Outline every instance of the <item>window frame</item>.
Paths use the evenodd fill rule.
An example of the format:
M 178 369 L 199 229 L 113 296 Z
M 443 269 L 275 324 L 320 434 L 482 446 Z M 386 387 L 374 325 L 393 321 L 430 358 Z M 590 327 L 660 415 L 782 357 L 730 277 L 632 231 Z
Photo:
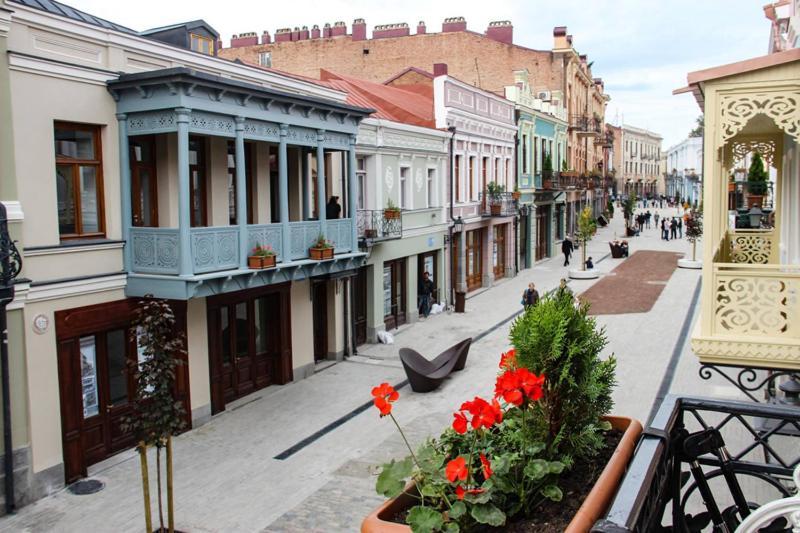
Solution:
M 413 173 L 411 165 L 400 165 L 399 170 L 399 206 L 401 210 L 408 210 L 413 209 L 413 201 L 412 199 L 413 193 L 409 188 Z M 404 170 L 407 173 L 404 175 Z
M 105 238 L 106 234 L 105 208 L 102 147 L 100 131 L 101 125 L 54 121 L 53 128 L 53 147 L 55 159 L 55 167 L 62 165 L 71 165 L 71 171 L 73 200 L 75 207 L 75 233 L 62 234 L 59 221 L 59 240 L 89 239 Z M 55 134 L 57 129 L 77 131 L 91 131 L 93 138 L 95 159 L 81 159 L 64 157 L 57 154 L 55 148 Z M 95 167 L 97 203 L 98 231 L 85 233 L 82 230 L 83 224 L 79 169 L 82 165 Z
M 204 55 L 215 56 L 215 43 L 213 38 L 190 32 L 190 50 L 200 53 Z M 195 41 L 200 43 L 207 42 L 209 46 L 207 53 L 201 49 L 194 46 Z
M 436 179 L 438 175 L 438 168 L 429 166 L 430 167 L 426 167 L 426 205 L 428 209 L 436 206 Z

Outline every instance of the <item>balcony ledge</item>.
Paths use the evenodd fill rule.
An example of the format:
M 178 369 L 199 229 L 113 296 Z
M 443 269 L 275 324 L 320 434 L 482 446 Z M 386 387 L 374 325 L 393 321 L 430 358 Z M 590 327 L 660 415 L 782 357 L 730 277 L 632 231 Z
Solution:
M 261 270 L 249 269 L 236 269 L 189 276 L 164 275 L 129 272 L 126 289 L 126 294 L 131 297 L 139 297 L 149 294 L 163 298 L 186 300 L 249 289 L 290 281 L 298 281 L 310 278 L 359 268 L 365 263 L 367 254 L 362 252 L 335 254 L 333 259 L 321 261 L 306 259 L 277 263 L 275 268 Z
M 691 339 L 691 346 L 693 351 L 698 357 L 701 363 L 708 364 L 771 369 L 787 369 L 796 370 L 800 368 L 800 344 L 766 337 L 751 338 L 743 337 L 701 336 L 698 324 Z

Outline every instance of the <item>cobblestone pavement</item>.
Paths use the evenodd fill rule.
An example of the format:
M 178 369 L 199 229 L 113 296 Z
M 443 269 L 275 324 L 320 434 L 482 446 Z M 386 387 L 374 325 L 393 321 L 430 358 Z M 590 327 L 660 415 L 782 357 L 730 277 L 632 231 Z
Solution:
M 373 409 L 358 411 L 370 398 L 370 387 L 383 381 L 397 383 L 404 379 L 396 349 L 407 345 L 431 356 L 466 336 L 482 337 L 473 344 L 466 370 L 452 375 L 436 393 L 416 394 L 404 387 L 394 412 L 414 444 L 439 433 L 450 422 L 452 410 L 466 398 L 491 394 L 500 352 L 506 349 L 509 321 L 519 310 L 520 295 L 529 281 L 534 281 L 541 292 L 554 288 L 567 272 L 558 256 L 469 297 L 465 314 L 444 313 L 397 330 L 394 345 L 367 345 L 347 361 L 329 367 L 301 382 L 259 391 L 204 426 L 175 438 L 176 527 L 190 532 L 355 532 L 365 514 L 382 501 L 373 491 L 377 465 L 392 457 L 402 456 L 404 448 L 390 420 L 380 419 Z M 618 357 L 618 381 L 615 412 L 646 420 L 665 373 L 699 279 L 699 271 L 676 270 L 649 313 L 598 316 L 598 323 L 605 327 L 610 341 L 607 351 Z M 93 477 L 106 483 L 106 489 L 91 496 L 76 496 L 63 491 L 20 510 L 18 514 L 0 519 L 0 530 L 17 532 L 142 531 L 139 465 L 133 453 L 123 453 L 94 470 Z M 623 260 L 609 258 L 607 241 L 622 233 L 623 223 L 619 213 L 608 228 L 601 229 L 588 248 L 601 274 L 608 273 Z M 647 249 L 686 252 L 691 248 L 685 240 L 661 242 L 657 228 L 631 240 L 631 252 Z M 281 461 L 274 457 L 337 421 L 336 426 Z M 694 383 L 693 367 L 682 368 L 683 360 L 694 357 L 684 349 L 674 384 Z M 588 289 L 596 280 L 570 281 L 576 294 Z

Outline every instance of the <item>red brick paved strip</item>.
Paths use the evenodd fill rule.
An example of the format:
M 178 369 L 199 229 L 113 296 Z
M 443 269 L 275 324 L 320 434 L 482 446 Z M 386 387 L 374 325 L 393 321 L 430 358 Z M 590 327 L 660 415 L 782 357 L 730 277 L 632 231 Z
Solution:
M 677 267 L 677 261 L 681 254 L 671 252 L 649 251 L 637 251 L 597 283 L 579 296 L 581 300 L 591 304 L 590 314 L 595 315 L 637 313 L 648 312 L 653 306 L 673 272 Z

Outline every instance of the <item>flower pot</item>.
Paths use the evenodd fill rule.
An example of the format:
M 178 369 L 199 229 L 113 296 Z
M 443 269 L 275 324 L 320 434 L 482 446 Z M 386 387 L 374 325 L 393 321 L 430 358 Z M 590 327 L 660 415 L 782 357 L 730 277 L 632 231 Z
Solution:
M 257 255 L 248 256 L 248 267 L 252 269 L 262 269 L 271 268 L 275 266 L 276 262 L 276 256 L 274 255 L 263 256 Z
M 389 220 L 396 219 L 400 218 L 400 210 L 396 209 L 385 209 L 383 212 L 384 218 Z
M 365 228 L 364 233 L 365 238 L 370 239 L 378 238 L 377 237 L 377 230 L 375 229 L 366 229 Z
M 734 192 L 735 190 L 735 182 L 729 181 L 728 184 L 728 191 L 730 192 Z
M 639 421 L 626 417 L 608 416 L 603 419 L 609 421 L 614 429 L 621 430 L 623 434 L 610 460 L 603 470 L 595 484 L 565 531 L 565 533 L 581 533 L 589 531 L 596 521 L 605 514 L 617 490 L 635 450 L 639 438 L 642 432 L 642 426 Z M 363 520 L 361 528 L 361 533 L 410 533 L 411 530 L 409 526 L 392 522 L 391 518 L 404 509 L 414 505 L 416 500 L 407 493 L 415 489 L 411 483 L 404 493 L 393 499 L 387 501 Z
M 274 254 L 272 255 L 263 256 L 262 261 L 262 268 L 274 268 L 276 264 L 276 257 Z
M 764 195 L 748 194 L 747 199 L 747 206 L 749 210 L 756 205 L 763 208 L 763 203 Z
M 553 189 L 553 181 L 550 179 L 546 179 L 544 180 L 543 181 L 543 188 L 546 189 Z
M 510 194 L 515 201 L 520 199 L 521 195 L 521 192 L 519 191 L 515 191 Z
M 490 207 L 490 212 L 492 216 L 500 216 L 502 213 L 502 205 L 500 204 L 491 204 Z
M 313 260 L 326 260 L 333 259 L 334 251 L 334 247 L 324 248 L 309 248 L 309 257 Z

